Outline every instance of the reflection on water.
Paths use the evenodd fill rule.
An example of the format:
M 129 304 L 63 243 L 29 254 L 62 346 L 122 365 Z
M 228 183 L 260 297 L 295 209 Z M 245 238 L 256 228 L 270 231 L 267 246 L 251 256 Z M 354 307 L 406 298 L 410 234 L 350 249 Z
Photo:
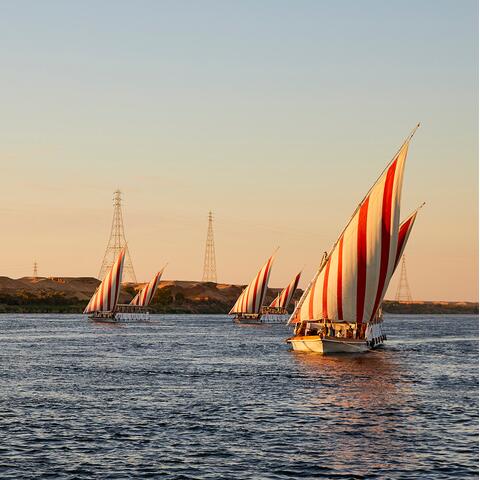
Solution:
M 340 355 L 321 355 L 296 353 L 292 352 L 295 361 L 304 374 L 316 378 L 321 377 L 323 383 L 333 386 L 342 385 L 341 389 L 331 390 L 328 400 L 337 403 L 344 403 L 350 407 L 368 404 L 373 405 L 377 403 L 384 405 L 390 401 L 394 401 L 399 395 L 404 398 L 406 394 L 406 384 L 402 381 L 408 372 L 401 368 L 392 356 L 388 356 L 383 349 L 365 354 L 353 355 L 344 354 Z M 323 401 L 327 400 L 322 396 Z
M 312 389 L 309 400 L 310 414 L 319 415 L 327 428 L 336 431 L 341 427 L 341 442 L 335 444 L 335 453 L 332 457 L 332 466 L 335 471 L 348 471 L 349 467 L 357 462 L 359 454 L 370 455 L 365 449 L 370 443 L 375 445 L 376 456 L 368 461 L 368 469 L 360 469 L 361 474 L 365 475 L 372 469 L 379 471 L 388 470 L 392 458 L 402 456 L 402 447 L 391 441 L 391 432 L 400 432 L 404 429 L 406 416 L 412 411 L 409 405 L 411 398 L 411 384 L 406 380 L 408 372 L 401 368 L 395 358 L 382 349 L 362 355 L 345 355 L 327 356 L 297 353 L 292 354 L 302 372 L 316 382 L 316 388 Z
M 469 478 L 477 474 L 478 356 L 478 326 L 476 317 L 387 317 L 389 341 L 384 349 L 361 355 L 325 356 L 290 352 L 284 341 L 290 332 L 282 325 L 240 328 L 225 317 L 193 316 L 156 316 L 148 323 L 120 326 L 89 322 L 78 316 L 28 316 L 0 316 L 2 331 L 0 338 L 0 428 L 6 440 L 0 446 L 0 478 L 37 478 L 48 475 L 59 478 L 226 478 L 230 479 L 343 478 Z

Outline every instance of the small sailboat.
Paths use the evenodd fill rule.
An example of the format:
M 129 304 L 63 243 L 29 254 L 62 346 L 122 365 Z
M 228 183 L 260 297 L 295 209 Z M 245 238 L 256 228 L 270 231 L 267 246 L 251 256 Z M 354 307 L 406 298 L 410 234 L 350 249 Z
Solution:
M 90 319 L 96 321 L 108 322 L 137 321 L 148 320 L 149 316 L 149 312 L 147 308 L 153 297 L 160 281 L 163 269 L 155 275 L 153 279 L 147 284 L 143 288 L 134 298 L 129 304 L 119 304 L 118 302 L 125 258 L 125 250 L 123 250 L 93 295 L 83 313 L 88 314 Z
M 149 312 L 148 307 L 156 292 L 162 276 L 165 266 L 160 271 L 156 273 L 149 283 L 145 284 L 144 286 L 137 294 L 128 305 L 120 304 L 117 307 L 116 319 L 120 321 L 145 321 L 149 319 L 150 312 Z
M 286 340 L 295 351 L 325 353 L 352 353 L 363 352 L 383 344 L 386 339 L 383 324 L 381 305 L 389 284 L 409 237 L 418 209 L 400 224 L 400 203 L 404 168 L 410 141 L 419 125 L 417 125 L 359 205 L 329 253 L 325 253 L 319 268 L 297 305 L 288 323 L 295 326 L 294 335 Z
M 235 314 L 234 320 L 238 323 L 251 323 L 249 324 L 261 323 L 261 319 L 262 315 L 261 311 L 267 290 L 272 265 L 275 253 L 267 260 L 267 261 L 252 280 L 243 291 L 230 311 L 228 315 Z
M 287 309 L 291 302 L 294 294 L 298 286 L 301 275 L 300 271 L 294 278 L 277 296 L 271 303 L 271 304 L 262 308 L 262 314 L 267 315 L 288 315 Z

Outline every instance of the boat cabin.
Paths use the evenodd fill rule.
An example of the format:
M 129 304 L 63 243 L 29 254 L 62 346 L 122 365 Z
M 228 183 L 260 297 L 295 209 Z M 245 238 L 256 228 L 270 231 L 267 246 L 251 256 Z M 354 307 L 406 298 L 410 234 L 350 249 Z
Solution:
M 333 322 L 327 319 L 323 319 L 316 321 L 305 321 L 298 323 L 295 331 L 295 335 L 300 336 L 312 336 L 317 335 L 321 338 L 333 338 L 356 339 L 361 339 L 365 338 L 366 325 L 361 325 L 359 329 L 356 323 L 342 321 L 344 322 Z

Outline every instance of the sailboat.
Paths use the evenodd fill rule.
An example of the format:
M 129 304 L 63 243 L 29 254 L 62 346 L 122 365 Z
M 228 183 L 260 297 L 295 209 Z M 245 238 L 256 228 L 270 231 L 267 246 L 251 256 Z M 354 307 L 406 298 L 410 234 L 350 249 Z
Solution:
M 275 253 L 266 261 L 266 262 L 253 279 L 243 291 L 230 311 L 228 315 L 235 314 L 234 320 L 238 323 L 261 323 L 261 319 L 262 315 L 261 311 L 267 290 L 272 265 Z
M 155 275 L 153 279 L 139 292 L 129 304 L 119 304 L 118 302 L 125 258 L 125 250 L 122 250 L 117 259 L 91 298 L 83 313 L 89 315 L 90 320 L 106 322 L 135 321 L 149 320 L 149 312 L 147 308 L 155 293 L 161 278 L 163 269 Z
M 275 298 L 270 305 L 262 308 L 262 313 L 270 315 L 287 315 L 288 313 L 287 309 L 291 302 L 294 294 L 298 286 L 300 280 L 301 272 L 299 272 L 293 279 Z
M 165 266 L 160 271 L 156 273 L 154 277 L 139 291 L 129 304 L 119 304 L 117 307 L 116 319 L 120 321 L 133 321 L 137 320 L 144 321 L 149 319 L 150 312 L 149 312 L 148 307 L 156 292 L 162 276 Z
M 404 221 L 400 223 L 400 205 L 404 168 L 410 142 L 419 125 L 417 125 L 358 206 L 330 252 L 325 254 L 317 271 L 298 303 L 288 322 L 295 326 L 294 333 L 287 341 L 295 351 L 325 353 L 350 353 L 363 352 L 383 344 L 386 340 L 381 305 L 391 279 L 410 235 L 418 209 Z

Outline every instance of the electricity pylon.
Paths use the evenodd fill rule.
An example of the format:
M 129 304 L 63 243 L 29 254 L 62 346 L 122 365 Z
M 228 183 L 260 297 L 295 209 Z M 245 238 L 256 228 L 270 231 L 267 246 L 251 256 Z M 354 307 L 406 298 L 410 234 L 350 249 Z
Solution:
M 120 190 L 115 190 L 113 198 L 114 211 L 110 236 L 101 267 L 98 278 L 103 281 L 103 279 L 118 257 L 122 249 L 125 248 L 125 259 L 122 278 L 124 282 L 130 282 L 137 283 L 136 278 L 128 248 L 125 236 L 123 222 L 123 217 L 121 203 L 121 194 Z
M 34 260 L 33 267 L 33 278 L 37 278 L 38 276 L 38 265 L 36 260 Z
M 398 302 L 402 302 L 407 303 L 412 302 L 412 297 L 407 278 L 405 258 L 403 254 L 402 258 L 402 262 L 400 276 L 395 299 Z
M 208 217 L 208 226 L 204 262 L 204 267 L 202 281 L 207 282 L 217 282 L 216 266 L 215 249 L 214 243 L 213 224 L 213 215 L 210 210 Z

